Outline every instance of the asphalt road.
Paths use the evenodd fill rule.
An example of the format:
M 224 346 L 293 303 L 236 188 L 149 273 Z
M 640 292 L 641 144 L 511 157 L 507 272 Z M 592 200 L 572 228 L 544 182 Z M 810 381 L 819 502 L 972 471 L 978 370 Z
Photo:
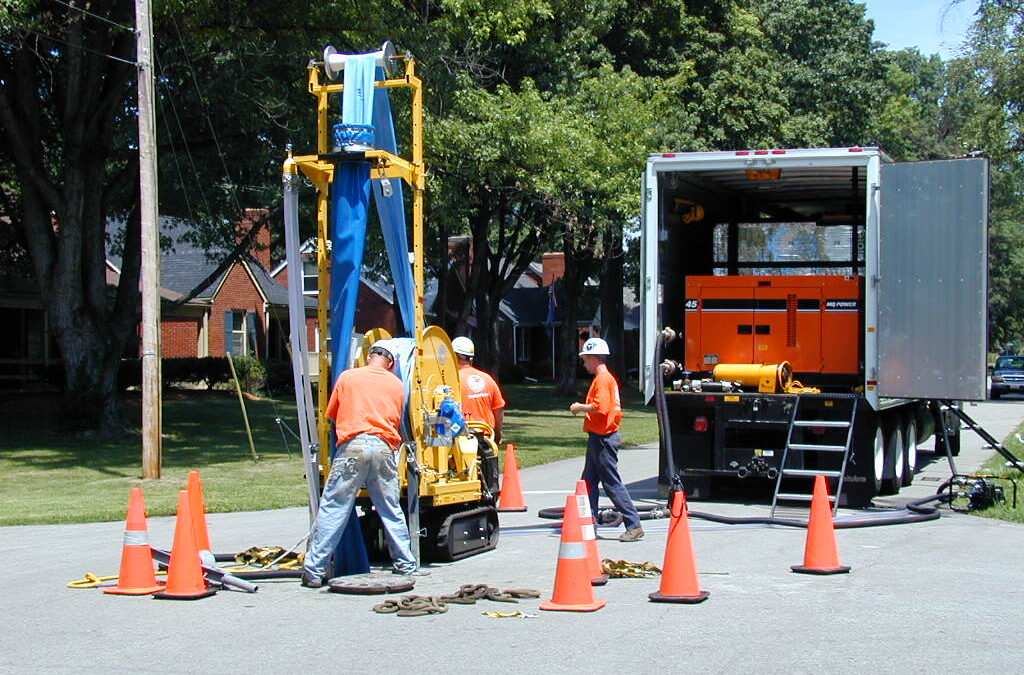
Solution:
M 88 572 L 115 574 L 120 560 L 123 522 L 0 528 L 6 555 L 0 590 L 4 628 L 0 633 L 0 673 L 251 673 L 332 671 L 437 673 L 490 671 L 516 673 L 588 672 L 813 673 L 932 673 L 951 669 L 1010 673 L 1024 656 L 1015 632 L 1024 619 L 1024 597 L 1019 584 L 1024 526 L 946 512 L 939 521 L 837 531 L 841 561 L 853 568 L 851 574 L 820 577 L 793 574 L 789 567 L 802 561 L 805 532 L 793 528 L 724 526 L 693 518 L 693 545 L 702 588 L 712 595 L 701 605 L 652 604 L 646 596 L 659 587 L 658 579 L 614 579 L 594 592 L 609 604 L 595 613 L 541 612 L 535 599 L 513 606 L 483 601 L 474 606 L 452 605 L 446 614 L 405 618 L 370 611 L 380 597 L 343 596 L 299 587 L 295 581 L 261 582 L 258 593 L 225 592 L 194 602 L 156 601 L 148 597 L 109 596 L 97 590 L 68 590 L 63 584 Z M 418 581 L 416 594 L 449 594 L 465 583 L 485 583 L 499 588 L 532 587 L 551 597 L 559 540 L 553 532 L 516 533 L 515 526 L 552 524 L 535 516 L 538 508 L 563 505 L 583 465 L 579 458 L 521 472 L 529 513 L 502 515 L 503 535 L 497 550 L 456 563 L 432 566 L 432 576 Z M 304 508 L 273 511 L 209 515 L 210 536 L 216 551 L 238 551 L 257 544 L 290 546 L 304 535 L 308 522 Z M 662 564 L 668 521 L 645 521 L 646 539 L 629 545 L 614 540 L 621 529 L 601 530 L 601 556 Z M 620 466 L 636 498 L 652 498 L 657 462 L 655 447 L 622 450 Z M 968 405 L 968 413 L 1001 439 L 1024 418 L 1024 400 Z M 903 497 L 927 496 L 950 473 L 944 459 L 925 453 L 917 481 Z M 750 501 L 691 503 L 691 510 L 736 516 L 766 515 L 767 505 Z M 976 437 L 965 435 L 957 470 L 971 471 L 991 454 Z M 168 549 L 173 536 L 173 518 L 149 519 L 150 543 Z M 493 619 L 480 612 L 514 608 L 538 616 L 526 619 Z

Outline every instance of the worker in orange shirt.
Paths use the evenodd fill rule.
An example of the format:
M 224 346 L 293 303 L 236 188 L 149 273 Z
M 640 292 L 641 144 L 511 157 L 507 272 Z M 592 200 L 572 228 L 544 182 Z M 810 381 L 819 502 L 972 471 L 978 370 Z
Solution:
M 494 443 L 500 443 L 502 438 L 503 413 L 506 402 L 499 386 L 491 375 L 474 367 L 471 362 L 475 354 L 475 345 L 469 337 L 459 336 L 452 341 L 452 347 L 458 359 L 460 385 L 462 400 L 462 412 L 467 421 L 484 421 L 494 430 Z
M 398 351 L 395 340 L 379 340 L 371 346 L 367 363 L 363 367 L 342 371 L 331 395 L 325 415 L 335 421 L 337 450 L 323 491 L 304 564 L 301 586 L 321 588 L 328 560 L 338 544 L 352 512 L 357 493 L 364 483 L 386 533 L 395 575 L 425 576 L 430 573 L 420 569 L 411 549 L 411 540 L 404 514 L 400 506 L 400 490 L 397 453 L 402 440 L 399 429 L 402 416 L 405 389 L 401 379 L 392 371 Z
M 619 431 L 622 414 L 618 383 L 606 365 L 606 358 L 611 354 L 607 342 L 600 338 L 589 338 L 579 354 L 587 371 L 594 376 L 585 401 L 572 403 L 569 409 L 572 414 L 585 413 L 583 429 L 589 434 L 584 469 L 581 477 L 587 484 L 592 512 L 596 518 L 598 502 L 598 482 L 603 486 L 604 490 L 624 519 L 625 531 L 618 539 L 624 542 L 639 541 L 644 535 L 638 512 L 619 474 L 617 453 L 621 442 Z

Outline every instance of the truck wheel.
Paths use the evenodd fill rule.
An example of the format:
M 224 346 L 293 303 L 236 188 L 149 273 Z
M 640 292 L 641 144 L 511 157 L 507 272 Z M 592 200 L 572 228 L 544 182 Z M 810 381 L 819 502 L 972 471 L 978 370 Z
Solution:
M 882 494 L 882 483 L 885 467 L 885 441 L 881 424 L 879 424 L 875 432 L 872 461 L 872 474 L 868 478 L 874 482 L 874 488 L 873 495 Z
M 884 469 L 879 494 L 884 495 L 897 494 L 902 483 L 903 465 L 903 438 L 902 429 L 898 419 L 892 416 L 883 417 L 882 431 L 884 439 Z
M 859 420 L 847 466 L 840 505 L 855 508 L 867 508 L 871 506 L 873 498 L 879 494 L 884 467 L 884 445 L 882 433 L 875 420 Z
M 904 449 L 902 454 L 903 470 L 902 480 L 901 484 L 903 487 L 910 486 L 913 482 L 916 470 L 918 438 L 917 428 L 915 420 L 915 416 L 912 411 L 907 411 L 903 416 L 903 443 Z

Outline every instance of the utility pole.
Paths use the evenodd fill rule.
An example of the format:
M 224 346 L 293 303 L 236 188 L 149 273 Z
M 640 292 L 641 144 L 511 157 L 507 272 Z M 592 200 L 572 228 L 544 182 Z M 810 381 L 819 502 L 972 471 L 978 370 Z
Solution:
M 152 54 L 152 27 L 151 0 L 135 0 L 137 39 L 138 120 L 140 182 L 142 328 L 142 454 L 143 478 L 160 478 L 162 461 L 161 436 L 161 386 L 159 228 L 154 101 L 155 82 Z

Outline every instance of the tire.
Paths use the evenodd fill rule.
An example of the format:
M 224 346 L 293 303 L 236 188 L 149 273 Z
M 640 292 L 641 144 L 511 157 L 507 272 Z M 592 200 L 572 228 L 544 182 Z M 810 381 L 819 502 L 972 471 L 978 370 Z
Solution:
M 890 414 L 883 416 L 882 430 L 884 441 L 884 467 L 879 494 L 884 495 L 892 495 L 898 493 L 902 483 L 903 467 L 903 454 L 904 448 L 902 428 L 899 416 Z
M 903 464 L 902 487 L 910 486 L 913 482 L 916 470 L 919 438 L 915 417 L 912 411 L 906 411 L 903 415 L 903 447 L 902 460 Z
M 885 469 L 885 440 L 883 431 L 880 422 L 876 428 L 873 449 L 871 468 L 871 475 L 867 478 L 874 483 L 873 495 L 882 494 L 883 481 L 883 477 Z
M 1002 394 L 997 392 L 993 391 L 991 392 L 990 393 L 990 399 L 993 400 L 999 400 Z

